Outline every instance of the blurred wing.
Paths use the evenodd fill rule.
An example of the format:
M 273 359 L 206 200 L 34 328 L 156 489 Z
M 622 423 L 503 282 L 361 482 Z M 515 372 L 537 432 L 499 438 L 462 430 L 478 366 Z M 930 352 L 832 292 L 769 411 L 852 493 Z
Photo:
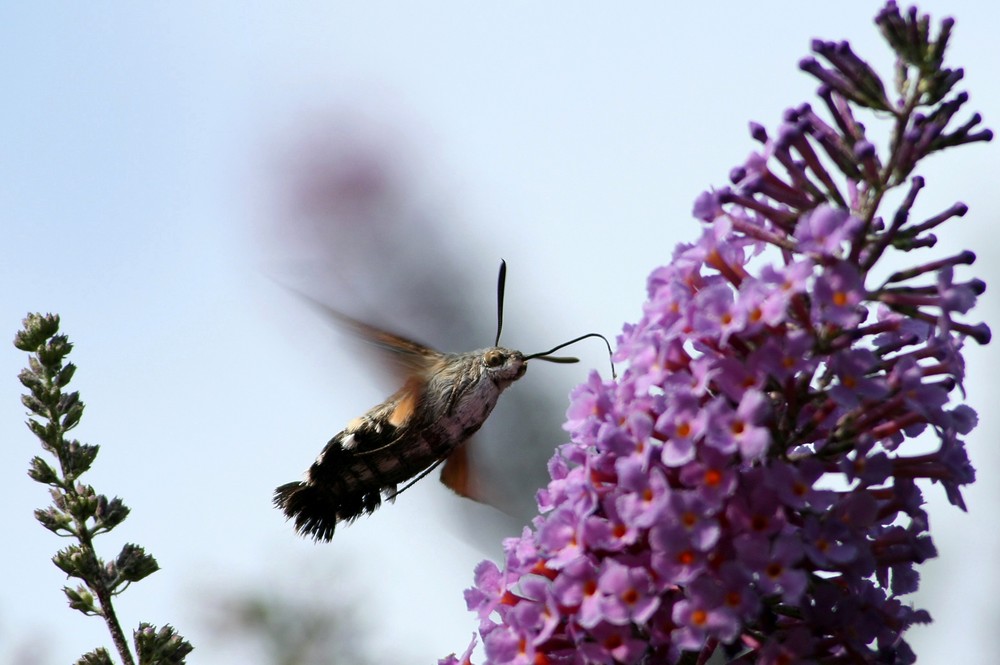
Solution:
M 490 504 L 483 492 L 484 488 L 477 478 L 470 463 L 468 450 L 469 440 L 459 446 L 447 457 L 441 472 L 440 479 L 443 484 L 459 495 L 477 502 Z
M 374 345 L 383 350 L 391 352 L 395 360 L 405 366 L 409 373 L 422 374 L 442 358 L 443 354 L 429 347 L 402 336 L 359 321 L 303 294 L 296 292 L 298 296 L 304 300 L 315 310 L 364 341 Z

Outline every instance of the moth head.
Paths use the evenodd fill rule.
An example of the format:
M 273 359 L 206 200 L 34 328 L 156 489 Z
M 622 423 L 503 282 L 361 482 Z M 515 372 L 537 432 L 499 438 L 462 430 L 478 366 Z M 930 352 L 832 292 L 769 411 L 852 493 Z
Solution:
M 492 347 L 484 351 L 481 356 L 482 371 L 503 389 L 524 375 L 527 368 L 527 361 L 521 352 L 500 347 Z

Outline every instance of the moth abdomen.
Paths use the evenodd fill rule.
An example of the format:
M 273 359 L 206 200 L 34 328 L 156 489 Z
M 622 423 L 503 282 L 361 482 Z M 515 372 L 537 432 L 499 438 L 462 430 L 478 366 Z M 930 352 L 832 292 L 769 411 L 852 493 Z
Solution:
M 328 541 L 332 539 L 338 522 L 349 521 L 374 511 L 381 503 L 381 491 L 353 493 L 339 493 L 326 486 L 305 482 L 294 482 L 277 487 L 275 494 L 275 504 L 283 510 L 287 516 L 294 519 L 296 531 L 303 535 L 312 536 L 316 541 Z
M 308 471 L 306 481 L 288 483 L 276 488 L 274 502 L 294 524 L 300 534 L 326 541 L 331 540 L 338 523 L 351 521 L 376 510 L 384 500 L 394 498 L 398 486 L 422 474 L 443 460 L 453 450 L 456 440 L 433 426 L 413 435 L 388 424 L 366 421 L 356 430 L 345 430 L 334 437 Z M 471 435 L 481 423 L 461 429 L 461 441 Z M 380 435 L 372 436 L 377 426 Z

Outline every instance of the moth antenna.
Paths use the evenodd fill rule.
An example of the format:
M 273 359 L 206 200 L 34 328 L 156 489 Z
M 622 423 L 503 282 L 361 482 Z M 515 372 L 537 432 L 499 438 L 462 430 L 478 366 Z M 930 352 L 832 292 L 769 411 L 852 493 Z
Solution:
M 541 354 L 536 354 L 529 356 L 525 356 L 525 360 L 532 359 L 536 359 L 559 364 L 572 364 L 580 362 L 578 357 L 552 357 Z
M 550 356 L 553 352 L 588 338 L 595 337 L 602 339 L 605 343 L 608 349 L 612 375 L 613 379 L 617 379 L 613 361 L 613 353 L 609 342 L 606 337 L 598 333 L 588 333 L 561 344 L 547 351 L 541 353 L 537 353 L 525 356 L 525 360 L 533 359 L 537 359 L 555 363 L 573 363 L 578 362 L 578 358 L 568 357 L 554 357 Z
M 498 346 L 502 328 L 505 285 L 506 275 L 506 262 L 501 258 L 501 264 L 499 269 L 497 295 L 497 331 L 494 346 Z

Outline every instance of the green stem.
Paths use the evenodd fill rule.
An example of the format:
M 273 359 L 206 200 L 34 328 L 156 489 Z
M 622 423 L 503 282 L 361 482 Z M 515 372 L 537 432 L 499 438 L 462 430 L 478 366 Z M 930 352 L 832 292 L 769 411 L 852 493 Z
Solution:
M 98 599 L 100 612 L 105 621 L 120 657 L 125 665 L 135 665 L 135 661 L 113 606 L 111 591 L 106 582 L 103 570 L 99 567 L 94 579 L 84 579 L 84 581 Z M 92 539 L 92 534 L 86 523 L 74 517 L 76 535 L 89 560 L 100 563 Z M 56 407 L 48 408 L 47 418 L 54 425 L 59 449 L 65 446 L 65 433 Z M 57 455 L 63 477 L 59 481 L 64 493 L 75 497 L 79 496 L 75 486 L 75 478 L 71 478 L 62 461 L 62 456 Z M 53 379 L 56 373 L 46 367 L 45 378 L 48 387 L 58 392 L 59 388 L 55 384 Z

